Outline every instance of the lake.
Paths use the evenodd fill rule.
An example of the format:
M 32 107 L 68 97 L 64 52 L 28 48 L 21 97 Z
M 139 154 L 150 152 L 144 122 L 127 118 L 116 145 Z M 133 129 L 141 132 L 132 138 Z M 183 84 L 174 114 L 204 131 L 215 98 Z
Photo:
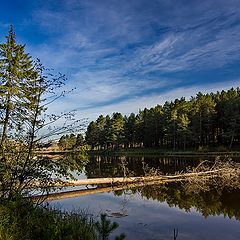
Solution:
M 178 233 L 177 240 L 212 240 L 217 239 L 236 240 L 240 240 L 240 189 L 233 189 L 228 187 L 214 186 L 206 189 L 201 187 L 192 186 L 188 184 L 174 183 L 142 186 L 137 188 L 98 193 L 51 201 L 49 205 L 69 211 L 81 208 L 92 214 L 97 215 L 101 213 L 106 213 L 112 221 L 119 223 L 119 227 L 112 235 L 112 240 L 116 234 L 126 233 L 126 239 L 174 239 L 174 230 Z M 165 174 L 172 174 L 176 172 L 186 171 L 187 168 L 196 166 L 201 162 L 205 160 L 214 160 L 214 157 L 142 157 L 111 157 L 91 156 L 87 161 L 83 161 L 83 165 L 81 169 L 72 173 L 78 178 L 86 178 L 128 176 L 143 176 L 148 172 L 157 169 Z M 89 186 L 70 188 L 68 190 L 86 189 L 88 192 L 95 187 Z

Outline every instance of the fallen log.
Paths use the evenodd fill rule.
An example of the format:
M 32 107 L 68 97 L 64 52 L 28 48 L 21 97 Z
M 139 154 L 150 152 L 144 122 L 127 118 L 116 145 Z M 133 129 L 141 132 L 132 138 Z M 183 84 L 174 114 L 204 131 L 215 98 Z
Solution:
M 67 181 L 56 181 L 55 183 L 51 183 L 50 187 L 67 187 L 74 186 L 91 185 L 95 185 L 108 184 L 115 185 L 127 183 L 137 183 L 144 182 L 159 181 L 168 180 L 170 179 L 175 180 L 194 177 L 197 176 L 205 176 L 209 175 L 213 176 L 213 175 L 225 170 L 226 169 L 216 169 L 218 170 L 213 170 L 202 172 L 194 172 L 175 175 L 161 175 L 153 176 L 133 177 L 125 177 L 105 178 L 99 178 L 83 179 Z M 37 183 L 36 186 L 37 188 Z
M 154 182 L 142 183 L 127 184 L 119 186 L 103 187 L 97 187 L 89 189 L 85 189 L 69 191 L 60 192 L 52 193 L 45 195 L 40 196 L 36 196 L 30 197 L 35 201 L 39 199 L 44 199 L 44 201 L 51 201 L 64 199 L 69 198 L 73 198 L 77 197 L 84 196 L 101 193 L 114 191 L 123 190 L 140 187 L 148 185 L 152 185 L 160 183 L 155 181 Z
M 35 201 L 42 199 L 45 201 L 51 201 L 77 197 L 90 195 L 107 192 L 122 190 L 126 190 L 129 189 L 142 187 L 152 185 L 162 184 L 166 183 L 177 182 L 182 182 L 188 180 L 187 178 L 180 178 L 176 179 L 168 179 L 156 180 L 148 182 L 142 182 L 128 183 L 122 184 L 115 186 L 113 185 L 109 187 L 96 187 L 89 189 L 85 189 L 69 191 L 57 192 L 39 196 L 32 196 L 31 198 Z M 203 178 L 208 178 L 213 176 L 206 176 Z
M 196 181 L 196 179 L 201 181 L 206 180 L 217 177 L 224 177 L 229 175 L 229 168 L 220 168 L 218 169 L 205 171 L 185 173 L 174 175 L 158 175 L 154 176 L 134 177 L 127 177 L 105 178 L 83 179 L 72 181 L 59 181 L 49 184 L 48 187 L 70 187 L 86 185 L 90 185 L 97 186 L 95 188 L 71 191 L 60 192 L 52 193 L 47 195 L 41 196 L 32 196 L 33 200 L 41 199 L 47 201 L 76 197 L 112 191 L 116 190 L 120 190 L 140 187 L 143 186 L 158 184 L 162 184 L 171 182 L 192 181 Z M 105 187 L 98 187 L 104 184 L 105 185 L 111 184 L 111 186 Z M 37 184 L 34 186 L 37 187 Z

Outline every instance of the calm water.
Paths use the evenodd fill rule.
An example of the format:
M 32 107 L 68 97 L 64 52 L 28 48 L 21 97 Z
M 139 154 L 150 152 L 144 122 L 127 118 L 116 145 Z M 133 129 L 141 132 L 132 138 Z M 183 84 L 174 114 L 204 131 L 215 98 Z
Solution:
M 218 239 L 240 240 L 240 190 L 213 187 L 207 190 L 203 189 L 192 189 L 188 186 L 180 184 L 173 183 L 166 185 L 152 185 L 128 190 L 114 191 L 52 201 L 50 204 L 66 210 L 71 210 L 81 208 L 86 209 L 95 215 L 102 213 L 106 213 L 112 220 L 119 223 L 119 227 L 112 236 L 113 240 L 115 235 L 123 232 L 127 235 L 126 239 L 173 239 L 173 233 L 174 229 L 178 229 L 178 235 L 177 240 L 197 239 L 220 240 Z M 125 157 L 101 157 L 92 157 L 87 161 L 85 161 L 81 172 L 74 172 L 74 175 L 80 178 L 107 177 L 128 175 L 141 176 L 151 169 L 157 168 L 164 173 L 170 173 L 179 172 L 191 166 L 197 166 L 201 161 L 206 160 L 206 157 L 199 158 L 183 157 L 177 157 L 173 158 L 167 157 L 133 157 L 129 158 Z

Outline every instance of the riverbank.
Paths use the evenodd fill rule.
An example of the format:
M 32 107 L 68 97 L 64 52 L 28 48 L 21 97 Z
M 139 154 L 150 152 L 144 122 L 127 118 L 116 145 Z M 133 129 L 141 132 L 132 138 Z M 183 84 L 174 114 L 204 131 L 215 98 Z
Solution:
M 240 157 L 240 151 L 216 151 L 216 148 L 211 151 L 198 151 L 194 150 L 184 151 L 172 151 L 160 149 L 142 148 L 130 148 L 128 149 L 124 149 L 104 150 L 92 150 L 88 151 L 89 156 L 90 155 L 94 155 L 115 156 L 123 156 L 121 155 L 128 156 L 142 156 L 140 155 L 149 156 L 226 156 L 226 155 L 230 157 Z
M 164 149 L 152 148 L 134 148 L 124 149 L 119 149 L 97 150 L 90 150 L 83 152 L 78 150 L 48 151 L 36 151 L 34 152 L 38 154 L 49 155 L 53 155 L 74 154 L 80 154 L 84 156 L 87 155 L 92 155 L 113 156 L 143 156 L 141 155 L 148 156 L 223 156 L 236 157 L 240 157 L 240 152 L 239 150 L 229 151 L 216 149 L 208 150 L 209 151 L 203 150 L 197 150 L 177 151 L 173 151 Z
M 51 208 L 45 205 L 36 205 L 30 199 L 19 198 L 14 200 L 0 199 L 1 204 L 0 207 L 0 240 L 18 240 L 33 239 L 56 240 L 75 240 L 79 239 L 98 240 L 102 239 L 107 240 L 109 235 L 118 227 L 118 224 L 107 219 L 106 215 L 102 214 L 99 219 L 84 211 L 78 211 L 66 212 Z M 119 239 L 125 239 L 123 234 L 117 237 Z M 107 224 L 108 228 L 102 228 Z

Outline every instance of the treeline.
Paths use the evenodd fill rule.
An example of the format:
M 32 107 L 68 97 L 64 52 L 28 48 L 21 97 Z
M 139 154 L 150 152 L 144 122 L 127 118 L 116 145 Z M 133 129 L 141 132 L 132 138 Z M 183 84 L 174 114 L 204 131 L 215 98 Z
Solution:
M 93 121 L 88 125 L 85 138 L 87 143 L 94 149 L 114 149 L 118 148 L 151 147 L 175 150 L 200 149 L 211 147 L 221 147 L 230 149 L 234 146 L 238 146 L 240 141 L 240 88 L 232 89 L 215 93 L 205 94 L 200 92 L 189 100 L 187 100 L 183 97 L 170 102 L 165 102 L 164 105 L 158 105 L 149 109 L 140 110 L 138 114 L 133 113 L 128 116 L 124 116 L 120 113 L 113 113 L 112 117 L 100 115 L 96 121 Z
M 84 138 L 82 134 L 78 134 L 76 135 L 72 133 L 73 134 L 67 135 L 69 134 L 63 135 L 62 135 L 58 142 L 58 146 L 63 149 L 66 150 L 73 150 L 83 148 L 81 147 L 85 146 L 85 142 Z

